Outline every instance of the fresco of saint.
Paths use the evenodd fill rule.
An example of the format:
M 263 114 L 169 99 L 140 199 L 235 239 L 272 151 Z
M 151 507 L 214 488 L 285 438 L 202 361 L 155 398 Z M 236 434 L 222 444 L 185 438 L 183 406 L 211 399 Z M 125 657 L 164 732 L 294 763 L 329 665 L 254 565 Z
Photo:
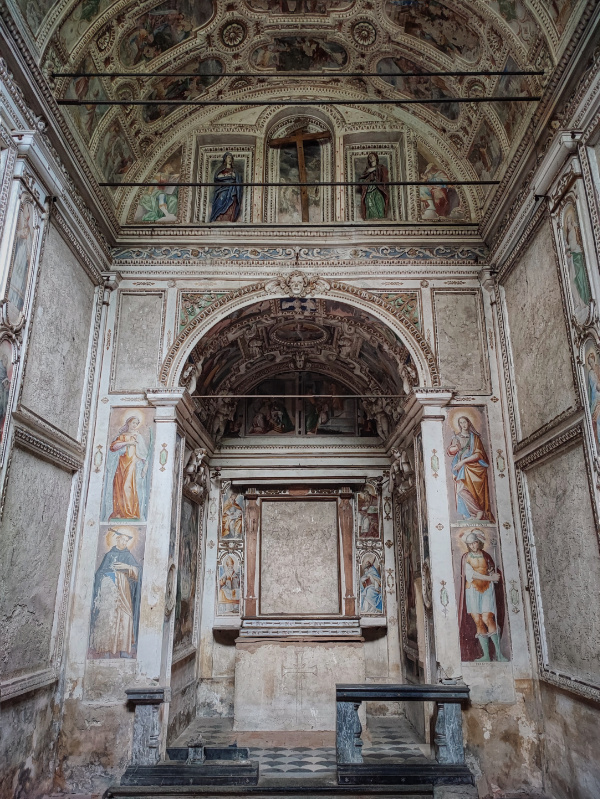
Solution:
M 130 550 L 134 542 L 134 536 L 140 532 L 133 527 L 109 527 L 106 536 L 106 545 L 108 549 L 95 575 L 92 606 L 90 637 L 90 648 L 94 657 L 115 658 L 134 658 L 136 653 L 140 606 L 140 590 L 142 575 L 142 567 Z
M 451 469 L 455 487 L 456 509 L 458 516 L 464 519 L 474 519 L 495 522 L 492 512 L 488 476 L 489 460 L 484 448 L 481 436 L 467 416 L 458 416 L 454 433 L 447 451 L 447 455 L 452 458 Z
M 222 164 L 214 176 L 214 182 L 220 184 L 215 187 L 212 203 L 210 222 L 234 222 L 238 220 L 240 214 L 243 190 L 241 176 L 235 171 L 233 154 L 227 151 L 223 156 Z
M 158 222 L 162 223 L 177 222 L 178 202 L 178 185 L 169 185 L 170 181 L 176 184 L 180 177 L 181 161 L 181 150 L 176 155 L 169 159 L 160 170 L 153 175 L 152 180 L 158 183 L 158 186 L 151 186 L 140 196 L 137 216 L 141 213 L 141 222 Z
M 591 339 L 586 345 L 585 361 L 586 365 L 586 383 L 588 400 L 592 421 L 595 443 L 598 448 L 600 445 L 600 361 L 597 348 Z
M 140 417 L 134 414 L 127 418 L 124 425 L 120 428 L 118 436 L 110 443 L 110 452 L 118 453 L 119 458 L 113 479 L 113 510 L 108 519 L 142 519 L 138 489 L 138 470 L 141 478 L 145 479 L 148 469 L 148 446 L 138 429 L 141 423 Z
M 4 434 L 4 430 L 9 408 L 10 389 L 13 371 L 12 358 L 12 346 L 6 339 L 0 343 L 0 441 Z
M 367 485 L 364 490 L 357 494 L 357 509 L 358 511 L 359 537 L 379 538 L 379 506 L 377 493 L 372 485 Z
M 379 163 L 379 155 L 375 152 L 370 152 L 367 157 L 367 167 L 360 177 L 364 184 L 361 188 L 361 208 L 363 220 L 376 219 L 385 219 L 388 215 L 389 206 L 388 169 L 384 165 Z
M 587 316 L 588 308 L 592 298 L 582 240 L 581 231 L 576 209 L 572 202 L 566 206 L 563 218 L 563 235 L 572 293 L 576 316 L 580 322 Z
M 221 526 L 221 538 L 231 540 L 243 538 L 244 526 L 244 512 L 245 500 L 243 494 L 239 494 L 230 487 L 223 497 L 223 502 Z
M 240 608 L 241 594 L 241 578 L 240 574 L 239 563 L 236 556 L 232 554 L 227 554 L 219 566 L 218 587 L 218 613 L 222 614 L 231 613 L 238 613 Z
M 360 577 L 360 612 L 364 614 L 381 614 L 383 610 L 382 580 L 378 565 L 374 556 L 367 556 L 364 562 Z
M 507 658 L 502 654 L 500 640 L 505 613 L 504 596 L 502 584 L 502 576 L 490 554 L 484 550 L 486 539 L 483 530 L 473 529 L 460 534 L 468 550 L 463 553 L 461 560 L 461 590 L 459 604 L 459 618 L 461 645 L 461 656 L 463 661 L 491 662 L 490 639 L 494 648 L 494 659 L 499 662 L 506 662 Z
M 8 300 L 19 312 L 23 311 L 28 281 L 33 244 L 35 223 L 33 208 L 30 202 L 26 202 L 21 205 L 17 221 L 16 238 L 8 295 Z

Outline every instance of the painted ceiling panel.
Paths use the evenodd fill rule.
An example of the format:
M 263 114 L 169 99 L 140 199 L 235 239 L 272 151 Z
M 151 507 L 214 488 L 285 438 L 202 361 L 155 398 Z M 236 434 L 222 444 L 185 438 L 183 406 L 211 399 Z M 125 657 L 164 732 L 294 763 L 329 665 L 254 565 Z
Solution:
M 136 2 L 129 0 L 59 0 L 11 0 L 18 23 L 37 38 L 38 57 L 46 74 L 63 71 L 125 73 L 114 77 L 53 78 L 52 87 L 56 98 L 79 101 L 81 105 L 61 109 L 77 143 L 80 158 L 87 160 L 97 181 L 152 180 L 177 150 L 184 153 L 175 171 L 183 182 L 197 180 L 194 163 L 198 141 L 214 138 L 230 150 L 242 136 L 252 152 L 245 180 L 265 180 L 260 163 L 267 160 L 260 148 L 278 111 L 269 105 L 282 100 L 328 100 L 337 104 L 322 109 L 336 137 L 368 141 L 374 125 L 390 133 L 390 142 L 402 141 L 396 176 L 418 179 L 424 143 L 432 168 L 452 179 L 500 179 L 535 107 L 534 103 L 460 104 L 453 98 L 488 95 L 525 97 L 541 93 L 545 79 L 520 76 L 493 77 L 479 74 L 487 70 L 551 69 L 584 0 L 457 0 L 451 3 L 438 0 L 222 0 L 184 0 Z M 116 222 L 140 222 L 139 189 L 102 189 L 114 205 Z M 492 192 L 465 188 L 462 205 L 455 197 L 456 218 L 476 217 Z M 240 105 L 197 107 L 168 104 L 174 101 L 241 101 L 266 102 L 263 110 Z M 192 194 L 188 192 L 187 205 L 168 217 L 173 224 L 194 222 Z M 414 193 L 397 203 L 414 219 L 422 200 Z M 148 106 L 114 106 L 108 100 L 154 100 Z M 426 76 L 429 71 L 464 71 L 478 74 L 462 76 Z M 428 104 L 394 105 L 401 100 L 435 100 Z M 277 77 L 277 72 L 305 72 L 307 77 Z M 362 105 L 361 101 L 391 99 L 390 105 Z M 380 77 L 360 77 L 360 73 L 394 73 Z M 149 71 L 159 75 L 148 78 L 140 74 Z

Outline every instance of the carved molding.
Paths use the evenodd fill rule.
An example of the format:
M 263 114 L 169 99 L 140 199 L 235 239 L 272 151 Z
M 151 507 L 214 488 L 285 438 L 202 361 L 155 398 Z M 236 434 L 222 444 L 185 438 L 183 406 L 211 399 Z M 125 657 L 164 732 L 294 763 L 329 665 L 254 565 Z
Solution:
M 34 454 L 53 463 L 61 468 L 71 472 L 75 472 L 82 468 L 84 459 L 76 457 L 45 440 L 35 435 L 28 429 L 15 424 L 14 435 L 14 444 L 24 449 L 28 450 Z

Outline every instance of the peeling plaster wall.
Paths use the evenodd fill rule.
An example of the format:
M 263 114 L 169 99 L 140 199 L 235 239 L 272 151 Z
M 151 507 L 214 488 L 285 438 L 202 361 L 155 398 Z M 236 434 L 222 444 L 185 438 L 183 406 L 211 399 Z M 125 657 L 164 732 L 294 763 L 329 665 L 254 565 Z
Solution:
M 77 438 L 94 296 L 94 286 L 56 227 L 51 223 L 40 267 L 40 272 L 22 401 L 25 406 L 72 437 Z
M 485 391 L 487 371 L 483 350 L 481 328 L 482 318 L 479 293 L 472 291 L 468 292 L 462 291 L 433 291 L 435 314 L 436 336 L 443 385 L 456 387 L 458 391 L 467 393 Z
M 553 244 L 553 232 L 549 222 L 544 220 L 505 281 L 504 286 L 516 386 L 516 395 L 522 439 L 527 437 L 576 404 L 567 334 L 558 275 L 558 267 Z
M 157 374 L 160 338 L 162 328 L 161 313 L 164 295 L 155 293 L 139 294 L 124 293 L 120 295 L 117 326 L 117 343 L 115 352 L 114 389 L 124 391 L 156 386 L 158 382 Z
M 57 719 L 59 708 L 55 701 L 55 686 L 50 686 L 30 694 L 24 699 L 20 697 L 2 704 L 2 718 L 0 730 L 0 799 L 31 799 L 51 789 L 52 779 L 52 768 L 58 730 Z
M 598 707 L 594 704 L 585 702 L 573 695 L 545 683 L 540 683 L 540 693 L 543 710 L 544 748 L 544 771 L 546 790 L 554 799 L 589 799 L 598 795 L 598 787 L 600 783 L 600 760 L 598 756 Z
M 6 679 L 50 669 L 52 659 L 52 635 L 72 480 L 72 475 L 24 450 L 14 449 L 3 516 L 0 528 L 0 592 L 1 664 L 2 678 Z M 32 797 L 50 778 L 49 765 L 53 757 L 57 730 L 53 726 L 55 684 L 2 705 L 2 730 L 0 742 L 0 798 Z M 35 502 L 31 501 L 35 485 Z

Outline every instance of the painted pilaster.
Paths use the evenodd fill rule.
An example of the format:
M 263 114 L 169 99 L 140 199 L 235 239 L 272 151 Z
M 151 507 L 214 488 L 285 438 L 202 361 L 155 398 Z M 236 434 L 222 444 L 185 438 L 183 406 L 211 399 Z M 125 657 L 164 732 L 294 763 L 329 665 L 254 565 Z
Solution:
M 421 407 L 421 426 L 425 483 L 427 503 L 427 523 L 429 535 L 431 575 L 433 603 L 434 637 L 439 680 L 461 677 L 461 661 L 457 604 L 454 585 L 450 531 L 449 503 L 444 452 L 443 425 L 445 418 L 444 408 L 452 398 L 452 391 L 437 389 L 420 389 L 415 392 L 415 400 Z
M 398 620 L 398 596 L 396 583 L 398 579 L 395 562 L 394 532 L 392 506 L 392 498 L 384 490 L 383 503 L 383 543 L 384 563 L 386 599 L 387 635 L 389 674 L 390 681 L 402 682 L 400 659 L 402 645 L 400 638 Z M 390 574 L 395 584 L 389 585 L 389 578 Z
M 155 408 L 156 442 L 151 483 L 152 489 L 149 504 L 144 573 L 141 595 L 140 624 L 138 652 L 138 671 L 139 677 L 168 684 L 169 677 L 163 663 L 163 631 L 167 594 L 166 589 L 169 564 L 169 548 L 171 517 L 171 504 L 173 500 L 175 475 L 172 460 L 175 454 L 177 429 L 176 410 L 183 397 L 185 388 L 166 390 L 150 390 L 146 393 L 148 401 Z

